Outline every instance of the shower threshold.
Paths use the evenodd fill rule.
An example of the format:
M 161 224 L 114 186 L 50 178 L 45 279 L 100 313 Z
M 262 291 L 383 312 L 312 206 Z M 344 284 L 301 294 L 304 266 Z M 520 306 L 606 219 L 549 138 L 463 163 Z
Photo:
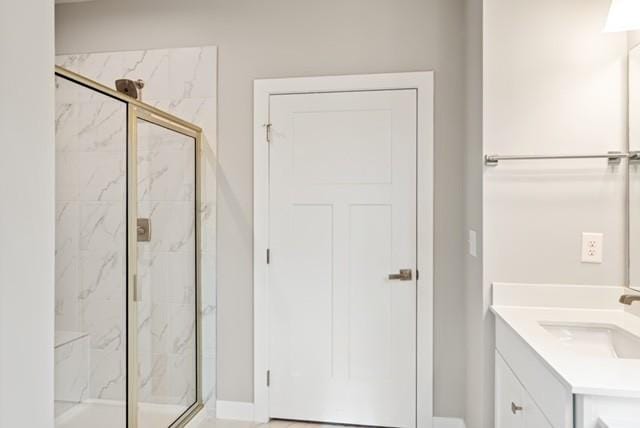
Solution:
M 124 402 L 104 400 L 87 400 L 81 403 L 77 403 L 56 417 L 55 428 L 112 428 L 125 427 L 125 407 Z M 155 428 L 168 427 L 175 421 L 176 416 L 187 410 L 188 406 L 165 404 L 139 403 L 139 428 Z M 56 402 L 56 407 L 67 403 Z

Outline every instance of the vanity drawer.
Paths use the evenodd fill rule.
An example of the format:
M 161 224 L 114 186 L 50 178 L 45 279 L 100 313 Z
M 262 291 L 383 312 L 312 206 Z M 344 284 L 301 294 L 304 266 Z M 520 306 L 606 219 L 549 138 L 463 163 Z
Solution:
M 553 428 L 550 424 L 511 370 L 497 351 L 495 354 L 495 414 L 496 428 Z
M 496 348 L 530 396 L 546 417 L 553 428 L 573 428 L 573 397 L 568 387 L 558 380 L 554 374 L 550 371 L 523 340 L 507 325 L 500 318 L 496 318 Z

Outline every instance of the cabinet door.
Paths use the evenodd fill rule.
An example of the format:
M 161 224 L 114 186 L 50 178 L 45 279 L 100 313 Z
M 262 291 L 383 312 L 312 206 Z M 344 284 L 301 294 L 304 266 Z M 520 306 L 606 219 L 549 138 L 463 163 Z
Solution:
M 526 426 L 522 409 L 524 409 L 524 396 L 526 395 L 523 388 L 515 376 L 497 351 L 496 353 L 495 392 L 495 406 L 496 428 L 523 428 Z
M 529 428 L 552 428 L 551 424 L 549 423 L 547 419 L 533 401 L 529 395 L 525 392 L 523 395 L 523 410 L 522 412 L 524 420 L 524 427 Z

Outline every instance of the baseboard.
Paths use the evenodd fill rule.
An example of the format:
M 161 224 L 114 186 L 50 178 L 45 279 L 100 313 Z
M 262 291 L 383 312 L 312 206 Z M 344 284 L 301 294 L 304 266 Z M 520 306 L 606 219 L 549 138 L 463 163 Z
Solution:
M 254 420 L 254 407 L 253 403 L 241 402 L 222 401 L 218 400 L 216 403 L 216 418 L 229 420 L 252 421 Z
M 433 417 L 433 428 L 465 428 L 465 424 L 464 420 L 456 418 L 449 418 Z
M 216 403 L 216 418 L 219 419 L 229 420 L 250 421 L 254 421 L 254 407 L 253 403 L 241 402 L 222 401 L 218 400 Z M 451 418 L 433 417 L 433 428 L 466 428 L 463 419 Z

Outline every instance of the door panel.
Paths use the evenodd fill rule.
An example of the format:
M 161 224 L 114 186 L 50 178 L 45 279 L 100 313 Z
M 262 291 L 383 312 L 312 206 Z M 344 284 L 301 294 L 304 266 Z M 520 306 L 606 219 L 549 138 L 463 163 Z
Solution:
M 138 236 L 137 251 L 138 296 L 135 303 L 138 324 L 136 358 L 138 364 L 136 392 L 137 397 L 138 427 L 143 428 L 168 427 L 197 401 L 197 360 L 196 239 L 195 223 L 196 219 L 196 146 L 194 138 L 138 118 L 137 125 L 138 144 L 137 163 L 137 217 L 149 220 L 149 237 Z
M 523 402 L 524 414 L 523 412 L 524 422 L 524 428 L 552 428 L 550 423 L 541 411 L 533 401 L 531 397 L 525 391 Z
M 416 321 L 416 90 L 325 93 L 272 96 L 270 100 L 271 141 L 270 146 L 270 231 L 269 307 L 270 412 L 270 417 L 353 424 L 407 427 L 415 425 Z M 388 275 L 401 269 L 412 269 L 412 278 L 406 281 L 388 279 Z

